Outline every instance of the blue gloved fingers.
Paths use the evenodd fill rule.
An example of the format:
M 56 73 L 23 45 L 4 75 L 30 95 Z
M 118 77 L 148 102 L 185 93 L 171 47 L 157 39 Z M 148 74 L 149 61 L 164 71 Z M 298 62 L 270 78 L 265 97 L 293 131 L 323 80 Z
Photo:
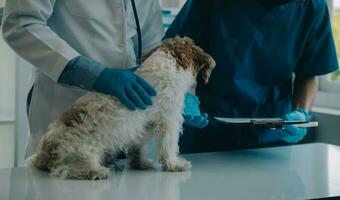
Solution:
M 292 144 L 300 142 L 306 135 L 307 133 L 307 129 L 305 128 L 300 128 L 290 125 L 286 125 L 282 131 L 281 131 L 280 135 L 282 140 L 288 143 Z
M 132 86 L 133 88 L 142 100 L 143 100 L 144 104 L 152 106 L 151 105 L 153 104 L 152 99 L 148 93 L 137 83 L 134 83 Z
M 286 125 L 284 128 L 284 129 L 287 133 L 289 135 L 293 136 L 300 132 L 300 130 L 299 132 L 300 128 L 292 126 L 293 125 Z
M 138 76 L 136 76 L 136 80 L 138 84 L 139 83 L 150 96 L 156 96 L 157 94 L 157 92 L 152 85 L 151 85 L 142 78 Z
M 282 140 L 288 143 L 297 143 L 301 141 L 307 134 L 307 130 L 306 128 L 302 128 L 296 127 L 292 125 L 286 125 L 282 131 L 282 132 L 280 135 Z M 284 116 L 284 119 L 288 121 L 296 121 L 294 120 L 301 121 L 306 121 L 310 120 L 311 117 L 308 112 L 301 108 L 289 113 Z
M 124 105 L 129 109 L 133 111 L 137 110 L 136 109 L 136 107 L 134 103 L 129 99 L 125 93 L 116 97 L 120 100 L 123 105 Z
M 283 136 L 281 136 L 281 140 L 282 140 L 288 143 L 293 144 L 300 142 L 306 135 L 307 131 L 303 133 L 297 135 L 293 135 L 290 133 L 286 131 L 284 131 L 288 133 L 287 134 Z
M 197 126 L 197 128 L 204 128 L 209 124 L 209 120 L 207 119 L 202 119 L 201 121 Z
M 200 116 L 195 116 L 193 122 L 194 123 L 198 126 L 196 127 L 199 127 L 206 126 L 208 123 L 209 122 L 207 118 L 208 115 L 206 113 Z
M 206 127 L 209 123 L 209 120 L 207 118 L 207 114 L 205 114 L 199 117 L 196 118 L 198 118 L 197 121 L 197 126 L 198 128 L 202 128 Z
M 189 115 L 184 115 L 184 120 L 187 122 L 191 122 L 192 121 L 194 117 Z
M 286 137 L 282 137 L 281 140 L 287 143 L 291 144 L 295 144 L 299 142 L 304 138 L 300 136 L 288 136 Z
M 307 121 L 310 120 L 311 117 L 309 113 L 303 109 L 299 108 L 301 109 L 298 109 L 292 112 L 285 115 L 284 118 L 284 119 L 289 121 L 292 120 L 292 121 L 297 120 Z
M 198 128 L 202 128 L 206 127 L 209 123 L 209 120 L 207 119 L 208 115 L 206 114 L 205 114 L 201 116 L 195 116 L 185 115 L 184 117 L 185 121 L 185 125 L 186 124 L 190 126 Z
M 142 100 L 137 94 L 136 91 L 131 87 L 133 86 L 127 86 L 126 91 L 126 96 L 130 99 L 133 104 L 143 110 L 147 109 L 146 108 L 146 106 Z

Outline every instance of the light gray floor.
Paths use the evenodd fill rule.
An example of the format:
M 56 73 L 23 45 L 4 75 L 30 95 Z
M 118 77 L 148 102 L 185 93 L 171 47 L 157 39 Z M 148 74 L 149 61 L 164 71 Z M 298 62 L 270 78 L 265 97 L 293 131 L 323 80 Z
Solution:
M 154 171 L 138 171 L 126 170 L 113 172 L 113 177 L 108 180 L 100 181 L 83 181 L 63 180 L 49 177 L 47 173 L 29 168 L 24 168 L 0 170 L 0 200 L 19 200 L 23 199 L 30 200 L 42 199 L 53 200 L 104 200 L 113 199 L 136 200 L 189 200 L 228 199 L 305 199 L 325 197 L 340 195 L 340 147 L 323 144 L 309 144 L 297 146 L 228 152 L 197 154 L 184 156 L 192 161 L 193 167 L 192 172 L 178 173 L 165 173 L 158 170 Z

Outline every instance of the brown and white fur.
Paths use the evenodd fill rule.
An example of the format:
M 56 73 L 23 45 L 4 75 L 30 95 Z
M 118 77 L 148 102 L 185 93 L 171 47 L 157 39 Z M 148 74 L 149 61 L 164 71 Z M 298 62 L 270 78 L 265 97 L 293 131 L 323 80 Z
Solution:
M 179 157 L 178 139 L 182 131 L 184 98 L 185 94 L 195 83 L 196 77 L 199 73 L 207 83 L 215 64 L 214 59 L 197 46 L 190 38 L 177 38 L 164 40 L 161 46 L 153 50 L 145 57 L 142 66 L 135 72 L 154 86 L 159 93 L 154 99 L 154 104 L 146 110 L 129 111 L 116 97 L 107 95 L 91 92 L 82 97 L 58 119 L 51 124 L 41 141 L 35 154 L 27 160 L 27 164 L 42 169 L 48 169 L 55 176 L 72 179 L 100 179 L 107 178 L 111 173 L 106 163 L 106 158 L 128 146 L 128 157 L 131 168 L 146 169 L 154 167 L 145 154 L 145 143 L 153 136 L 157 137 L 159 159 L 164 171 L 183 171 L 191 169 L 191 163 Z

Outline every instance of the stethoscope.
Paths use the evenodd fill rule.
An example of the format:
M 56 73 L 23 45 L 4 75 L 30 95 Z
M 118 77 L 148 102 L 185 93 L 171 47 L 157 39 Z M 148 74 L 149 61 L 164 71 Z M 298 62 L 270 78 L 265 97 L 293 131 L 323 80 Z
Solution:
M 142 54 L 142 35 L 140 25 L 138 14 L 136 7 L 135 0 L 131 0 L 133 11 L 134 16 L 136 25 L 137 27 L 138 43 L 138 49 L 137 60 L 137 64 L 140 65 Z

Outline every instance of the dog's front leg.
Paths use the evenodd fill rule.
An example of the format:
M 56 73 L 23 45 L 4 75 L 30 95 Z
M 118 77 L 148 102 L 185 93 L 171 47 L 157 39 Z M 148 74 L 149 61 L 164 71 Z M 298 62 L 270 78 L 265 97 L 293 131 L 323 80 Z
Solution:
M 161 164 L 162 164 L 163 170 L 168 171 L 186 171 L 191 169 L 191 163 L 184 159 L 179 156 L 179 149 L 178 142 L 182 124 L 180 119 L 176 121 L 175 119 L 170 117 L 167 119 L 162 119 L 157 123 L 157 127 L 155 127 L 156 134 L 159 140 L 158 143 L 158 152 Z
M 144 134 L 145 135 L 144 138 L 137 142 L 129 146 L 128 151 L 128 159 L 130 167 L 134 169 L 142 169 L 140 170 L 154 169 L 154 166 L 151 160 L 147 158 L 146 147 L 148 145 L 146 145 L 148 137 Z

